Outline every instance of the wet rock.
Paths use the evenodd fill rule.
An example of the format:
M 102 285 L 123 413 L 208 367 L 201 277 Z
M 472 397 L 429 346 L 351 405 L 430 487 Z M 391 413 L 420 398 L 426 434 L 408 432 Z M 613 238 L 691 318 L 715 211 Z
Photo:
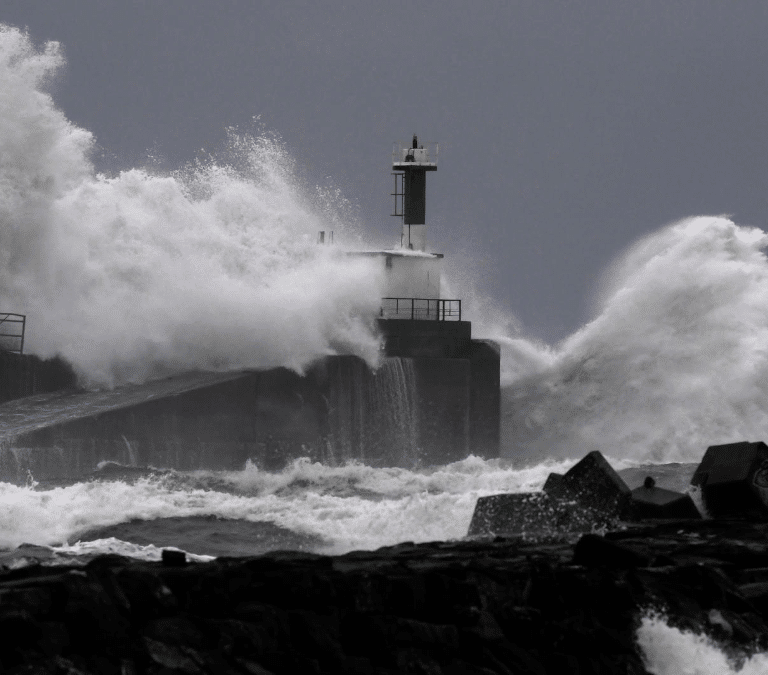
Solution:
M 55 553 L 49 547 L 30 544 L 22 544 L 13 550 L 0 552 L 0 566 L 7 569 L 19 568 L 31 564 L 37 564 L 43 561 L 51 560 L 55 557 Z
M 186 563 L 186 553 L 183 551 L 171 549 L 163 549 L 161 555 L 162 562 L 165 566 L 176 567 L 184 566 Z
M 645 673 L 635 638 L 638 617 L 649 605 L 666 612 L 672 625 L 700 632 L 745 648 L 768 649 L 768 522 L 683 520 L 633 526 L 603 535 L 585 534 L 574 544 L 563 538 L 540 542 L 518 537 L 402 545 L 332 557 L 280 553 L 252 559 L 224 559 L 179 567 L 107 557 L 76 568 L 27 568 L 0 572 L 0 630 L 3 636 L 0 665 L 4 672 L 108 674 L 193 673 L 380 675 L 390 673 L 469 674 L 595 672 L 608 674 Z
M 652 558 L 631 548 L 606 539 L 601 536 L 593 534 L 587 534 L 582 537 L 575 546 L 573 564 L 589 567 L 631 568 L 640 567 L 646 567 L 650 565 Z
M 189 617 L 181 615 L 149 621 L 146 625 L 143 632 L 146 638 L 169 645 L 179 645 L 193 647 L 199 647 L 208 643 L 202 632 Z
M 193 675 L 197 675 L 204 672 L 201 667 L 203 664 L 203 658 L 191 647 L 171 645 L 146 637 L 144 639 L 148 654 L 153 662 L 161 666 L 184 673 L 189 673 Z
M 707 512 L 713 517 L 739 516 L 753 518 L 768 518 L 768 446 L 762 442 L 742 442 L 708 447 L 706 452 L 691 481 L 692 485 L 700 487 Z

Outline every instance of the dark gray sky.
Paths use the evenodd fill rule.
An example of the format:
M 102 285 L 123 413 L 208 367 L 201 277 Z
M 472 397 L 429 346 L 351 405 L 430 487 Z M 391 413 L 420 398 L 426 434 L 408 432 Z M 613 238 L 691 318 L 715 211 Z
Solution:
M 583 0 L 579 2 L 521 1 L 258 2 L 241 0 L 3 0 L 0 22 L 28 28 L 35 41 L 59 40 L 63 45 L 69 65 L 54 90 L 56 101 L 72 121 L 94 132 L 113 169 L 144 163 L 148 149 L 159 150 L 173 168 L 223 144 L 226 126 L 249 130 L 253 116 L 279 134 L 312 181 L 337 185 L 357 206 L 371 238 L 394 242 L 399 226 L 391 211 L 390 143 L 417 132 L 422 139 L 440 141 L 440 169 L 428 177 L 427 210 L 431 247 L 475 274 L 476 285 L 522 321 L 527 334 L 556 342 L 588 320 L 600 273 L 616 254 L 638 237 L 685 215 L 730 213 L 738 223 L 767 227 L 768 207 L 768 2 Z

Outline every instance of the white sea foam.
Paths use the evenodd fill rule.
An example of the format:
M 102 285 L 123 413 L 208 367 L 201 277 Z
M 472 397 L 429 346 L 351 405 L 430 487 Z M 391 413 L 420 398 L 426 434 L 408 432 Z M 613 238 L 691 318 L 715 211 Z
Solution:
M 63 61 L 57 42 L 36 50 L 27 34 L 0 24 L 0 309 L 28 314 L 26 349 L 45 357 L 60 352 L 92 384 L 111 384 L 175 370 L 286 366 L 299 370 L 320 356 L 341 352 L 358 354 L 373 363 L 378 355 L 378 342 L 371 324 L 380 299 L 380 279 L 367 259 L 348 257 L 316 244 L 317 231 L 344 227 L 329 195 L 302 188 L 286 150 L 276 137 L 232 134 L 222 155 L 170 175 L 156 175 L 138 168 L 112 177 L 96 174 L 88 158 L 94 142 L 92 135 L 69 122 L 44 89 Z
M 180 550 L 174 547 L 158 547 L 151 544 L 147 545 L 139 545 L 112 537 L 84 542 L 79 542 L 52 547 L 58 555 L 54 560 L 53 564 L 65 564 L 73 562 L 82 557 L 110 554 L 114 554 L 146 561 L 161 561 L 163 549 Z M 196 562 L 207 562 L 215 559 L 215 556 L 195 554 L 186 552 L 187 561 Z
M 416 471 L 400 468 L 375 468 L 356 462 L 336 467 L 329 467 L 304 458 L 293 462 L 281 472 L 263 472 L 249 462 L 243 471 L 227 472 L 211 472 L 201 471 L 183 474 L 184 478 L 203 481 L 214 480 L 219 484 L 228 485 L 240 494 L 290 494 L 293 490 L 302 491 L 308 489 L 321 494 L 349 494 L 355 492 L 395 499 L 421 493 L 436 494 L 442 493 L 457 494 L 473 491 L 528 491 L 540 488 L 550 471 L 562 471 L 573 462 L 547 462 L 535 467 L 516 468 L 507 462 L 470 457 L 448 465 Z
M 646 669 L 654 675 L 746 675 L 765 675 L 768 671 L 768 653 L 758 653 L 738 659 L 728 655 L 722 645 L 718 645 L 706 636 L 687 631 L 682 631 L 669 625 L 663 616 L 652 614 L 643 618 L 637 633 L 637 641 L 643 655 Z
M 197 472 L 190 474 L 172 473 L 141 478 L 133 482 L 93 481 L 45 490 L 0 483 L 0 547 L 12 548 L 24 542 L 45 545 L 74 544 L 80 534 L 96 528 L 135 520 L 208 515 L 257 522 L 270 522 L 298 533 L 317 536 L 329 543 L 328 553 L 359 549 L 372 549 L 405 541 L 449 540 L 465 537 L 477 497 L 507 491 L 524 491 L 540 488 L 550 471 L 563 471 L 569 463 L 555 463 L 519 470 L 501 463 L 471 457 L 461 462 L 429 470 L 377 469 L 357 464 L 333 468 L 301 460 L 279 473 L 260 472 L 253 466 L 241 472 Z
M 596 448 L 609 455 L 647 462 L 698 461 L 709 444 L 768 438 L 768 269 L 763 251 L 768 237 L 762 230 L 739 226 L 724 217 L 696 217 L 676 223 L 636 243 L 607 273 L 598 316 L 554 349 L 517 339 L 505 342 L 504 436 L 507 453 L 533 463 L 550 456 L 577 457 Z

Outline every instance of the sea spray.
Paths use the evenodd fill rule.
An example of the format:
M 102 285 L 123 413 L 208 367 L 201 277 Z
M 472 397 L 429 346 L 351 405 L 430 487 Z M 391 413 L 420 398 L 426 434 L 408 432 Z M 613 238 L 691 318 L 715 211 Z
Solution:
M 653 675 L 737 675 L 764 675 L 768 670 L 768 653 L 757 653 L 749 655 L 735 654 L 733 649 L 725 647 L 704 635 L 670 626 L 666 618 L 661 615 L 650 613 L 643 617 L 637 632 L 637 639 L 647 671 Z
M 316 358 L 333 353 L 355 353 L 375 365 L 379 349 L 372 319 L 379 304 L 381 280 L 367 260 L 342 255 L 334 248 L 316 246 L 317 231 L 342 227 L 339 219 L 330 218 L 329 192 L 322 198 L 298 185 L 287 150 L 276 136 L 231 134 L 221 155 L 168 175 L 157 175 L 138 168 L 110 177 L 97 174 L 88 159 L 94 142 L 90 133 L 68 122 L 44 88 L 64 61 L 56 42 L 37 50 L 26 33 L 0 25 L 0 309 L 28 314 L 26 349 L 45 357 L 57 353 L 71 361 L 86 384 L 110 385 L 183 370 L 288 367 L 299 371 Z
M 374 410 L 382 411 L 381 420 L 382 427 L 378 431 L 382 441 L 396 452 L 396 464 L 412 468 L 420 464 L 418 441 L 418 398 L 416 390 L 416 376 L 412 358 L 388 358 L 383 360 L 374 380 L 373 394 L 371 403 Z M 391 456 L 385 447 L 380 454 L 385 457 Z
M 768 439 L 768 266 L 762 250 L 768 241 L 763 230 L 739 226 L 724 217 L 696 217 L 676 223 L 636 243 L 608 272 L 598 316 L 552 350 L 518 338 L 505 341 L 503 438 L 507 455 L 532 464 L 546 457 L 579 457 L 595 448 L 613 456 L 647 462 L 698 461 L 709 445 L 735 441 Z
M 358 359 L 338 359 L 324 364 L 328 380 L 325 402 L 328 416 L 327 449 L 323 463 L 334 465 L 357 461 L 373 465 L 392 464 L 412 468 L 421 464 L 418 427 L 419 399 L 416 389 L 416 372 L 412 358 L 382 357 L 376 369 L 371 369 Z

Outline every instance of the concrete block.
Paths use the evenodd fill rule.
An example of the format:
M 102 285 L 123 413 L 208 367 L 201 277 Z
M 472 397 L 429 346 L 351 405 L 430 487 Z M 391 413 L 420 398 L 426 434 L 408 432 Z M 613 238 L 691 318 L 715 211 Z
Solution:
M 630 489 L 598 450 L 589 453 L 566 473 L 560 483 L 553 483 L 550 488 L 568 492 L 583 507 L 601 513 L 610 518 L 621 518 L 627 514 L 631 496 Z
M 697 519 L 702 517 L 690 496 L 690 495 L 662 488 L 656 487 L 653 479 L 648 477 L 644 485 L 632 490 L 631 497 L 630 518 L 635 519 Z
M 553 497 L 568 498 L 574 498 L 564 479 L 564 475 L 552 472 L 554 473 L 550 473 L 542 489 L 544 492 Z
M 595 513 L 582 508 L 574 502 L 555 498 L 543 492 L 493 495 L 479 498 L 469 528 L 468 535 L 492 534 L 497 535 L 525 534 L 532 535 L 553 535 L 568 532 L 588 531 L 603 523 L 597 522 Z
M 692 485 L 700 487 L 707 512 L 713 517 L 733 516 L 764 519 L 768 517 L 768 446 L 762 442 L 740 442 L 709 447 L 691 481 Z

